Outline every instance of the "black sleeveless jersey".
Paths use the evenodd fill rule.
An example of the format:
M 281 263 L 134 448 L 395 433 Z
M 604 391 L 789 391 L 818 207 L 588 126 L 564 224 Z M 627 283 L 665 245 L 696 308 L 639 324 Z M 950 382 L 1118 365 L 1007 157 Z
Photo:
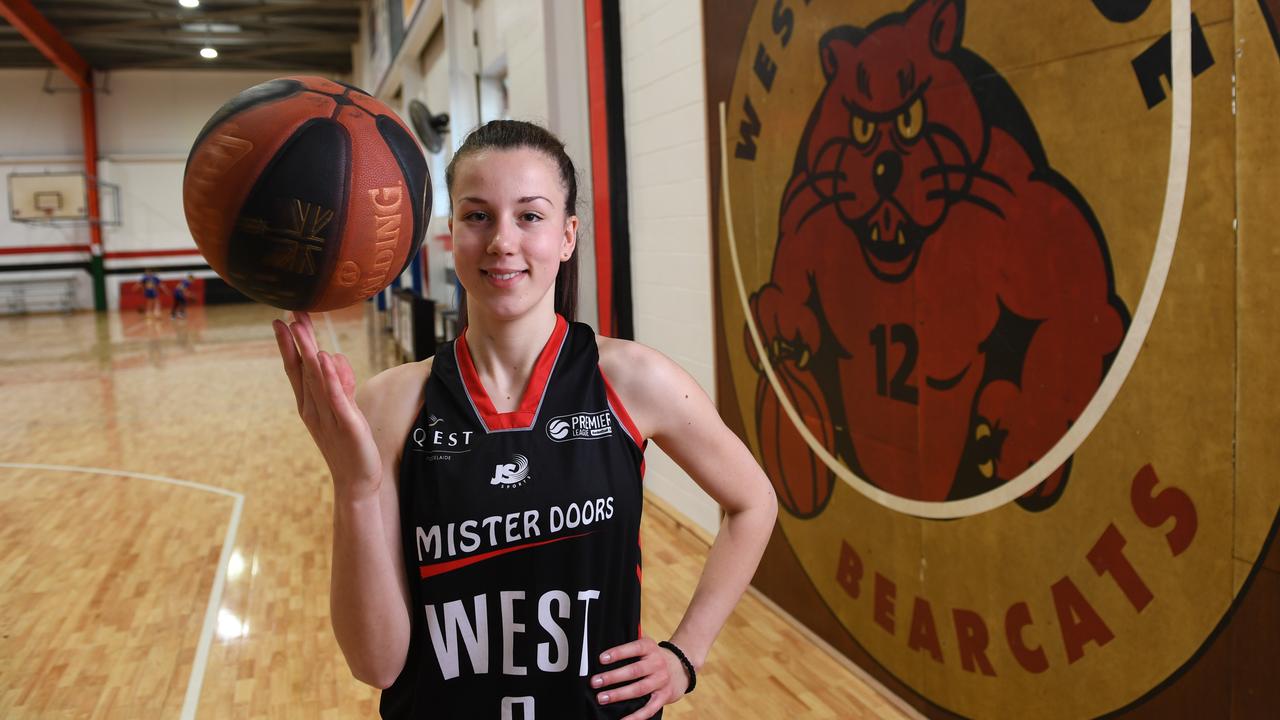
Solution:
M 597 660 L 602 651 L 640 637 L 641 561 L 639 542 L 644 442 L 599 368 L 596 340 L 590 327 L 558 317 L 555 329 L 540 355 L 522 400 L 515 412 L 497 413 L 476 373 L 464 335 L 438 349 L 425 390 L 425 402 L 403 448 L 399 487 L 401 527 L 411 604 L 411 639 L 405 668 L 380 701 L 384 719 L 555 720 L 586 718 L 620 718 L 641 707 L 648 698 L 599 706 L 590 676 L 619 665 L 602 666 Z

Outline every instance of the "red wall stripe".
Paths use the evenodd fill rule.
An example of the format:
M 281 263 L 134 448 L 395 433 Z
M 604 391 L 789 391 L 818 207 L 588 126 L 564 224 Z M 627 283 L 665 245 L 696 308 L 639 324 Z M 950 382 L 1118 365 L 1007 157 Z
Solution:
M 0 247 L 0 255 L 40 254 L 47 253 L 82 252 L 90 252 L 90 245 L 59 245 L 57 246 L 30 246 Z
M 92 249 L 90 245 L 53 245 L 49 246 L 28 246 L 0 247 L 0 255 L 18 255 L 56 253 L 71 253 L 88 252 Z M 201 254 L 197 248 L 188 249 L 165 249 L 130 251 L 109 252 L 104 255 L 105 259 L 130 259 L 137 258 L 185 256 Z
M 194 248 L 178 249 L 150 250 L 108 252 L 104 255 L 106 259 L 124 259 L 154 257 L 164 257 L 194 255 L 199 255 L 200 251 Z
M 0 247 L 0 255 L 24 255 L 54 253 L 88 253 L 91 249 L 91 245 L 52 245 L 50 246 L 28 246 Z M 119 259 L 152 258 L 181 256 L 200 255 L 200 250 L 193 248 L 187 249 L 165 249 L 109 252 L 104 255 L 105 259 Z
M 613 308 L 613 272 L 610 192 L 608 122 L 606 102 L 606 81 L 601 0 L 584 0 L 586 37 L 593 200 L 595 239 L 598 321 L 599 334 L 610 335 L 615 334 Z

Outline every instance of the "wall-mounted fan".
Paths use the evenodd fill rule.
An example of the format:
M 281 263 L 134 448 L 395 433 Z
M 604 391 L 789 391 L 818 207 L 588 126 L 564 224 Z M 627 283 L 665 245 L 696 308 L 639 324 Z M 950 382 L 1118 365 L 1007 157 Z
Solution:
M 410 103 L 409 110 L 413 127 L 429 152 L 433 154 L 439 153 L 443 146 L 442 134 L 448 132 L 449 117 L 447 113 L 433 115 L 424 103 L 414 98 Z

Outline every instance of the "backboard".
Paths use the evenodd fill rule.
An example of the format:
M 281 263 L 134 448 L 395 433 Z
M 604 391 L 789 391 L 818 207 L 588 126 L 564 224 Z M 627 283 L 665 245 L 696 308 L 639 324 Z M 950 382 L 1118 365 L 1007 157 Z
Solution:
M 88 195 L 89 179 L 83 171 L 37 173 L 9 173 L 8 178 L 9 217 L 16 222 L 83 222 L 88 220 Z M 98 182 L 102 224 L 117 225 L 120 217 L 118 187 L 110 183 Z

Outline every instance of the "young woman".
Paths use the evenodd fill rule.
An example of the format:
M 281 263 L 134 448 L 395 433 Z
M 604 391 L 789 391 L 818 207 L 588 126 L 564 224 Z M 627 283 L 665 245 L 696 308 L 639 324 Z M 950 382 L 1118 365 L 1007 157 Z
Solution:
M 380 711 L 385 718 L 627 718 L 651 718 L 691 689 L 711 646 L 758 564 L 775 519 L 777 505 L 767 478 L 694 380 L 667 357 L 638 343 L 595 336 L 587 325 L 572 322 L 576 297 L 576 177 L 562 143 L 538 125 L 496 120 L 472 132 L 447 169 L 456 273 L 463 288 L 464 333 L 430 359 L 385 370 L 356 391 L 354 374 L 344 356 L 318 352 L 310 319 L 304 314 L 273 327 L 301 416 L 332 472 L 335 496 L 331 610 L 335 634 L 355 678 L 384 689 Z M 726 512 L 689 608 L 669 642 L 656 643 L 640 629 L 640 526 L 644 445 L 656 441 Z

